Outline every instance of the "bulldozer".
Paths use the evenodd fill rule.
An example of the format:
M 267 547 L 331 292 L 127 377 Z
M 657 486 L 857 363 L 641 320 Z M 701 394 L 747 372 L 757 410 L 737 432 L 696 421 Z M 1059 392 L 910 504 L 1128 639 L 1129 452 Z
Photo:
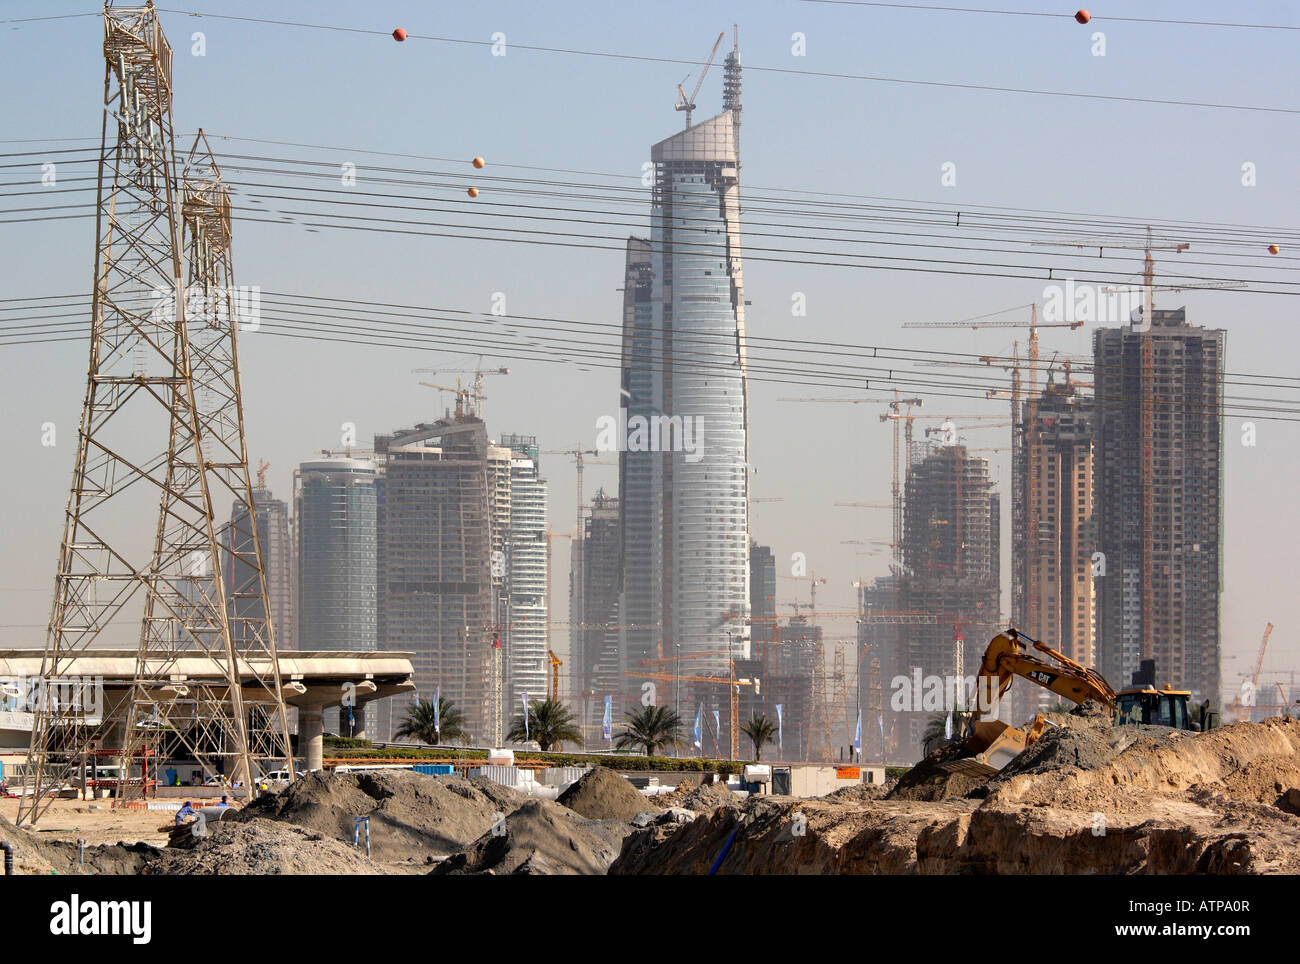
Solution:
M 1017 728 L 985 715 L 998 704 L 1018 675 L 1078 704 L 1090 699 L 1103 704 L 1111 713 L 1116 724 L 1147 724 L 1197 732 L 1217 725 L 1217 714 L 1209 712 L 1208 700 L 1200 709 L 1198 722 L 1189 711 L 1190 691 L 1156 686 L 1153 660 L 1143 661 L 1130 686 L 1117 694 L 1101 674 L 1080 664 L 1042 642 L 1032 638 L 1012 627 L 994 637 L 986 649 L 976 681 L 977 701 L 961 757 L 945 763 L 945 770 L 989 774 L 999 770 L 1034 743 L 1051 723 L 1039 713 L 1026 728 Z

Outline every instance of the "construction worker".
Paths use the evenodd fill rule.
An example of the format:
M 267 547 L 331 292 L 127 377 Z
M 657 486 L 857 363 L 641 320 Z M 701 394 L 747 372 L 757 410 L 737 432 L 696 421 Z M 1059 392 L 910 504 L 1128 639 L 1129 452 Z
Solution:
M 198 811 L 193 808 L 191 801 L 185 801 L 181 808 L 177 812 L 175 819 L 175 826 L 181 826 L 187 817 L 198 816 Z

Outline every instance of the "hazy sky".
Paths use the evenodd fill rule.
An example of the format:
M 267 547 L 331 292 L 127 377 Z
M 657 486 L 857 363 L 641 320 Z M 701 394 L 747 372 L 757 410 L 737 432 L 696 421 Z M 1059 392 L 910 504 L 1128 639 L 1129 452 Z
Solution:
M 177 148 L 195 131 L 339 148 L 322 152 L 214 139 L 218 152 L 319 158 L 358 165 L 421 166 L 418 160 L 378 159 L 365 150 L 490 161 L 487 174 L 517 165 L 639 175 L 651 144 L 681 128 L 672 102 L 688 66 L 509 49 L 497 58 L 487 48 L 417 39 L 418 34 L 486 41 L 503 31 L 508 43 L 702 60 L 718 32 L 738 23 L 744 65 L 1295 108 L 1296 31 L 1256 30 L 943 13 L 798 2 L 297 3 L 200 1 L 198 11 L 386 30 L 402 26 L 414 36 L 402 45 L 385 36 L 162 14 L 175 54 Z M 921 87 L 753 71 L 744 76 L 741 185 L 972 204 L 1260 225 L 1296 225 L 1300 144 L 1294 116 Z M 243 221 L 237 198 L 234 251 L 237 282 L 278 291 L 488 311 L 494 292 L 505 292 L 512 314 L 617 322 L 622 280 L 621 252 L 336 231 Z M 877 420 L 881 406 L 791 404 L 778 397 L 845 392 L 752 383 L 750 421 L 756 497 L 785 499 L 755 506 L 752 534 L 775 549 L 780 573 L 798 551 L 828 583 L 817 592 L 819 609 L 853 609 L 852 580 L 884 573 L 883 556 L 856 557 L 849 539 L 889 538 L 888 513 L 834 508 L 833 502 L 888 500 L 891 430 Z M 473 365 L 463 350 L 434 354 L 251 335 L 241 342 L 245 410 L 251 457 L 271 461 L 270 487 L 287 497 L 295 464 L 338 443 L 340 423 L 355 422 L 361 439 L 438 415 L 438 398 L 411 369 Z M 85 343 L 0 348 L 6 488 L 0 644 L 41 645 L 85 379 Z M 1006 353 L 1021 331 L 901 331 L 901 322 L 957 319 L 1042 299 L 1042 282 L 753 262 L 744 267 L 751 335 Z M 1260 421 L 1256 447 L 1241 446 L 1239 419 L 1226 424 L 1225 680 L 1249 667 L 1266 619 L 1276 624 L 1266 669 L 1300 668 L 1300 617 L 1289 609 L 1300 526 L 1294 495 L 1300 425 Z M 55 0 L 39 5 L 0 2 L 0 138 L 4 152 L 84 146 L 99 135 L 103 70 L 98 17 L 13 24 L 7 18 L 97 11 L 99 3 Z M 488 382 L 488 431 L 536 434 L 544 448 L 593 447 L 598 416 L 617 412 L 616 372 L 488 358 L 513 370 Z M 1159 307 L 1187 306 L 1190 322 L 1227 329 L 1229 371 L 1291 375 L 1300 345 L 1294 299 L 1229 291 L 1160 296 Z M 93 220 L 0 225 L 0 298 L 88 292 L 92 272 Z M 1297 24 L 1291 3 L 1125 3 L 1125 15 Z M 565 457 L 544 458 L 556 531 L 573 525 L 574 472 Z M 1091 329 L 1043 332 L 1043 352 L 1089 353 Z M 564 617 L 568 545 L 559 539 L 552 569 L 558 618 Z M 720 108 L 721 74 L 715 67 L 699 96 L 698 120 Z M 615 469 L 589 468 L 585 490 L 617 488 Z M 807 584 L 782 578 L 780 612 L 807 596 Z M 5 183 L 40 182 L 39 160 L 5 171 Z M 952 413 L 1006 412 L 1005 401 L 948 403 Z M 40 425 L 51 420 L 63 430 L 56 448 L 40 446 Z M 1003 429 L 971 435 L 973 446 L 1007 446 Z M 807 317 L 791 317 L 793 292 L 807 294 Z M 1241 164 L 1257 166 L 1258 186 L 1242 188 Z M 940 186 L 943 163 L 957 164 L 957 186 Z M 1106 57 L 1091 55 L 1093 31 L 1106 32 Z M 849 638 L 852 621 L 832 623 L 827 639 Z M 205 56 L 190 55 L 192 32 L 205 33 Z M 1000 7 L 1035 11 L 1048 5 L 1006 0 Z M 792 55 L 794 33 L 806 35 L 806 55 Z M 1009 506 L 1004 487 L 1004 547 L 1009 547 Z M 1005 486 L 1007 457 L 992 456 Z

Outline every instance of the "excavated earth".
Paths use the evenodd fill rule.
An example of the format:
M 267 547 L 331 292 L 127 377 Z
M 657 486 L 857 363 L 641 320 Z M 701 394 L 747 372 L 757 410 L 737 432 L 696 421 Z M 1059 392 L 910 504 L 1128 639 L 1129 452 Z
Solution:
M 993 778 L 944 771 L 942 749 L 905 775 L 884 798 L 840 792 L 815 800 L 760 796 L 681 825 L 654 825 L 630 834 L 610 874 L 706 874 L 726 849 L 718 873 L 1026 874 L 1300 874 L 1300 722 L 1280 719 L 1234 725 L 1199 735 L 1150 727 L 1111 727 L 1107 715 L 1085 704 Z
M 954 751 L 940 750 L 885 787 L 850 787 L 816 799 L 761 796 L 742 799 L 721 784 L 697 786 L 691 781 L 651 803 L 613 772 L 594 770 L 557 801 L 536 799 L 484 780 L 387 771 L 309 776 L 209 825 L 204 838 L 177 831 L 166 848 L 147 842 L 92 845 L 79 854 L 75 840 L 17 827 L 0 816 L 0 838 L 13 842 L 18 873 L 133 874 L 658 874 L 740 873 L 837 874 L 1300 874 L 1300 721 L 1276 719 L 1197 734 L 1150 727 L 1111 727 L 1108 713 L 1086 704 L 1055 722 L 1032 747 L 991 778 L 946 766 Z M 370 817 L 371 857 L 352 845 L 356 817 Z
M 351 847 L 358 817 L 368 817 L 372 858 L 394 872 L 403 866 L 422 872 L 431 864 L 465 848 L 529 799 L 527 795 L 479 777 L 468 780 L 458 776 L 431 777 L 409 771 L 391 770 L 338 774 L 312 773 L 275 794 L 265 794 L 230 818 L 241 822 L 266 820 L 290 825 Z

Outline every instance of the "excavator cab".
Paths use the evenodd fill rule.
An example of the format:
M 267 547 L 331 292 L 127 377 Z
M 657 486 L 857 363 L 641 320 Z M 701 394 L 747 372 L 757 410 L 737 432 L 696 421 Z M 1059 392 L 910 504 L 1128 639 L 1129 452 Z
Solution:
M 1139 724 L 1165 726 L 1181 730 L 1193 729 L 1188 707 L 1191 692 L 1143 686 L 1124 690 L 1116 697 L 1117 719 L 1118 724 Z

